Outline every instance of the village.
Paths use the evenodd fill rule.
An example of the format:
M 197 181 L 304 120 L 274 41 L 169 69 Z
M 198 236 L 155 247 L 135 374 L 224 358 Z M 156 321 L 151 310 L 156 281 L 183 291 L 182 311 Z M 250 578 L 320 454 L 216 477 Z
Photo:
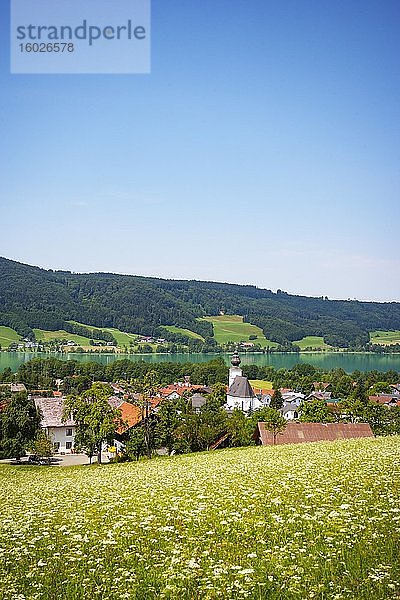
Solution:
M 258 387 L 243 375 L 240 356 L 236 350 L 231 359 L 227 385 L 219 384 L 219 408 L 226 414 L 227 422 L 215 431 L 215 438 L 210 438 L 204 449 L 215 450 L 232 445 L 232 429 L 225 425 L 233 422 L 232 416 L 240 414 L 245 423 L 253 422 L 252 443 L 263 445 L 286 444 L 364 437 L 372 437 L 374 433 L 369 423 L 345 410 L 342 398 L 333 398 L 329 382 L 313 382 L 313 390 L 308 394 L 288 388 L 277 389 Z M 184 409 L 195 416 L 207 409 L 209 399 L 215 395 L 215 387 L 204 384 L 192 384 L 188 375 L 184 380 L 158 387 L 147 395 L 133 390 L 128 381 L 104 382 L 112 391 L 107 404 L 118 411 L 120 419 L 113 435 L 102 443 L 100 461 L 113 461 L 124 455 L 127 442 L 135 431 L 140 431 L 151 422 L 153 428 L 167 406 L 175 406 L 178 411 Z M 41 418 L 40 425 L 47 438 L 51 441 L 52 453 L 57 456 L 75 455 L 84 452 L 84 448 L 76 444 L 77 424 L 72 414 L 65 416 L 66 397 L 63 391 L 63 379 L 56 379 L 56 390 L 30 390 L 28 397 L 33 400 Z M 369 396 L 369 402 L 386 409 L 400 407 L 400 384 L 392 384 L 390 393 Z M 1 389 L 8 389 L 11 393 L 28 392 L 24 383 L 1 384 Z M 156 454 L 165 454 L 171 451 L 161 446 L 153 449 Z M 266 423 L 272 414 L 272 424 Z

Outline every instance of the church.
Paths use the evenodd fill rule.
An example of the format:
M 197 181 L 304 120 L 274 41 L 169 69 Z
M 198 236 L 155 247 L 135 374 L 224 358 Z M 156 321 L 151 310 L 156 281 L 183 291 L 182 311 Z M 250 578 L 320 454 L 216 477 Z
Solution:
M 249 414 L 255 410 L 264 406 L 262 402 L 256 396 L 247 377 L 243 376 L 242 368 L 240 368 L 241 360 L 237 350 L 236 350 L 231 359 L 231 366 L 229 370 L 229 384 L 226 403 L 225 407 L 228 412 L 232 412 L 235 408 L 241 410 L 247 414 Z

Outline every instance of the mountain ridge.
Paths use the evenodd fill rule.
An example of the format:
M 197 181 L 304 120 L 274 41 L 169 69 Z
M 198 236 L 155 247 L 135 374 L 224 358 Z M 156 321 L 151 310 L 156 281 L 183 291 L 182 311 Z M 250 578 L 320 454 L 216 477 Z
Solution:
M 346 347 L 362 346 L 369 343 L 369 330 L 400 330 L 400 302 L 370 302 L 354 300 L 328 300 L 326 296 L 314 297 L 290 294 L 280 290 L 276 292 L 251 285 L 195 280 L 180 280 L 100 272 L 92 273 L 75 273 L 70 271 L 47 269 L 0 257 L 0 324 L 12 327 L 22 335 L 31 336 L 33 328 L 56 330 L 64 328 L 65 323 L 72 320 L 98 327 L 115 327 L 123 331 L 153 335 L 165 333 L 160 327 L 164 325 L 186 328 L 208 339 L 213 335 L 211 322 L 199 321 L 200 317 L 217 315 L 221 313 L 241 315 L 248 322 L 260 327 L 267 338 L 281 344 L 288 344 L 308 335 L 318 335 L 324 337 L 325 342 L 333 346 Z

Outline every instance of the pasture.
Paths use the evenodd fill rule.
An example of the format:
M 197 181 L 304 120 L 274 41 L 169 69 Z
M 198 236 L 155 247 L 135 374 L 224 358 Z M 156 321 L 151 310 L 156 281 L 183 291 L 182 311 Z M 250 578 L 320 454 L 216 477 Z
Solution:
M 3 348 L 8 348 L 8 346 L 12 343 L 18 343 L 21 338 L 21 336 L 13 329 L 9 327 L 4 326 L 0 326 L 0 346 Z
M 192 331 L 187 329 L 174 326 L 162 326 L 163 329 L 165 329 L 170 332 L 173 333 L 179 334 L 189 338 L 198 339 L 204 341 L 204 337 Z
M 78 346 L 85 347 L 90 347 L 90 339 L 83 336 L 70 333 L 64 330 L 50 331 L 39 329 L 33 329 L 37 341 L 49 342 L 52 340 L 74 341 Z
M 321 349 L 329 349 L 333 347 L 325 343 L 323 337 L 315 336 L 306 336 L 300 340 L 292 342 L 293 344 L 299 346 L 302 351 L 306 348 Z
M 179 599 L 214 600 L 258 599 L 279 600 L 393 600 L 400 595 L 400 567 L 399 546 L 400 520 L 399 465 L 400 437 L 388 437 L 274 447 L 235 449 L 157 459 L 126 464 L 57 468 L 0 465 L 0 489 L 2 513 L 0 524 L 0 597 L 4 600 L 85 600 L 89 598 L 133 600 Z
M 394 331 L 378 331 L 370 332 L 370 339 L 371 343 L 385 345 L 400 344 L 400 330 Z
M 262 329 L 249 323 L 243 323 L 243 316 L 233 315 L 223 315 L 219 316 L 205 317 L 203 319 L 213 324 L 214 337 L 217 343 L 223 345 L 229 343 L 251 342 L 258 344 L 262 347 L 270 346 L 271 347 L 276 347 L 277 343 L 266 339 Z M 257 339 L 249 340 L 249 336 L 252 336 L 255 335 Z

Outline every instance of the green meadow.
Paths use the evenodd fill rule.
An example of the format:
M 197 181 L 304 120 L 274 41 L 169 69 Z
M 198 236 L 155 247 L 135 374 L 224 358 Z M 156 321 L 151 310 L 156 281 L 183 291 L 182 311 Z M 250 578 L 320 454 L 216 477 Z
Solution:
M 378 331 L 370 332 L 370 339 L 371 343 L 378 344 L 387 345 L 396 344 L 400 344 L 400 331 L 399 330 L 395 331 Z
M 197 339 L 204 341 L 204 337 L 190 330 L 184 328 L 180 328 L 175 326 L 163 326 L 161 327 L 172 333 L 174 333 L 182 335 L 190 338 Z
M 223 345 L 229 343 L 252 342 L 263 347 L 269 346 L 272 347 L 276 347 L 277 343 L 266 339 L 262 329 L 249 323 L 243 323 L 243 316 L 233 315 L 219 315 L 221 316 L 204 317 L 203 319 L 213 324 L 214 337 L 217 343 Z M 258 339 L 249 340 L 249 335 L 255 335 Z
M 273 388 L 273 382 L 265 380 L 249 380 L 251 385 L 253 389 L 257 388 L 264 389 L 272 390 Z
M 114 328 L 109 328 L 105 327 L 101 328 L 81 323 L 74 321 L 69 321 L 70 323 L 78 325 L 86 328 L 89 330 L 105 331 L 111 333 L 117 342 L 118 346 L 122 347 L 126 346 L 129 347 L 130 343 L 136 343 L 138 338 L 138 334 L 123 332 L 118 329 Z
M 271 447 L 250 447 L 113 465 L 70 467 L 36 467 L 0 465 L 0 497 L 2 512 L 0 523 L 0 597 L 5 600 L 86 600 L 91 597 L 106 600 L 195 600 L 237 600 L 245 598 L 256 600 L 395 600 L 400 596 L 400 516 L 399 467 L 400 437 L 387 437 Z
M 0 326 L 0 344 L 2 348 L 7 348 L 10 344 L 14 342 L 18 343 L 21 338 L 21 336 L 13 329 L 9 327 L 4 326 Z
M 314 349 L 331 349 L 332 347 L 324 342 L 323 337 L 315 336 L 306 336 L 300 340 L 292 342 L 293 344 L 299 346 L 301 350 L 310 347 Z
M 90 342 L 90 339 L 86 337 L 70 333 L 64 330 L 50 331 L 39 329 L 33 329 L 33 330 L 38 341 L 49 342 L 53 340 L 73 341 L 79 346 L 89 346 Z

